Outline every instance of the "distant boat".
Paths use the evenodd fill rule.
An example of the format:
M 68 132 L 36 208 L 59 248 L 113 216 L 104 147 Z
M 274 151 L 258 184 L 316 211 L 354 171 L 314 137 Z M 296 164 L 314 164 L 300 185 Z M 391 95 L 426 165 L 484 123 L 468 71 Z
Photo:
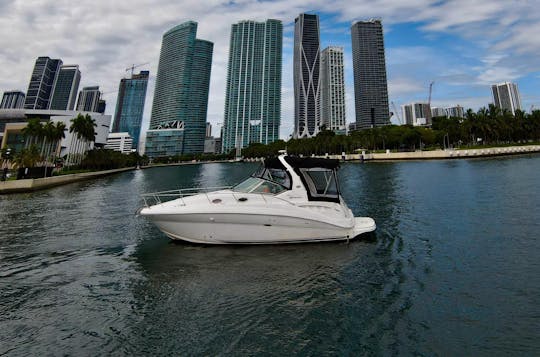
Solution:
M 276 158 L 267 159 L 251 177 L 233 187 L 167 191 L 142 195 L 146 205 L 139 210 L 139 214 L 147 217 L 154 222 L 159 229 L 172 239 L 205 244 L 265 244 L 334 241 L 353 239 L 361 234 L 374 231 L 376 227 L 375 221 L 368 217 L 355 217 L 340 195 L 336 177 L 339 161 L 314 158 L 301 158 L 282 155 Z

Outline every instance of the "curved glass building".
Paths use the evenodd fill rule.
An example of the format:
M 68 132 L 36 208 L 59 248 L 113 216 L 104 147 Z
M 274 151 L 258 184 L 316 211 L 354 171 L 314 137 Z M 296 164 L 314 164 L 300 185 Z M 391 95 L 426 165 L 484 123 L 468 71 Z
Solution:
M 313 137 L 319 132 L 321 124 L 320 111 L 320 49 L 319 20 L 318 15 L 310 14 L 301 14 L 295 19 L 294 46 L 294 54 L 293 58 L 294 66 L 293 72 L 294 78 L 295 116 L 295 128 L 294 137 L 298 138 Z
M 166 32 L 163 37 L 150 122 L 150 129 L 147 138 L 145 153 L 151 157 L 166 156 L 198 153 L 202 153 L 204 149 L 205 131 L 213 47 L 214 43 L 196 38 L 197 22 L 188 21 L 173 28 Z M 168 140 L 155 140 L 151 138 L 166 136 Z M 159 133 L 160 129 L 168 133 Z

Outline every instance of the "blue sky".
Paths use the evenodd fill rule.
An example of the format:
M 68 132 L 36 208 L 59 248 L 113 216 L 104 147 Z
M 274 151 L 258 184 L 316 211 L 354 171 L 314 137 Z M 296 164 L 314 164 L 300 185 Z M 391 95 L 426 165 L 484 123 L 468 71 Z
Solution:
M 131 64 L 151 62 L 142 69 L 150 69 L 151 75 L 145 109 L 143 129 L 148 127 L 162 34 L 173 26 L 190 19 L 198 22 L 198 37 L 215 42 L 208 112 L 208 119 L 214 126 L 216 135 L 223 117 L 228 48 L 231 23 L 247 19 L 262 21 L 270 17 L 283 20 L 284 36 L 281 137 L 286 138 L 293 130 L 292 55 L 294 18 L 301 12 L 318 13 L 321 20 L 321 46 L 344 46 L 345 52 L 347 122 L 354 122 L 354 115 L 350 26 L 353 21 L 380 17 L 384 27 L 390 100 L 398 106 L 413 101 L 427 101 L 429 82 L 434 81 L 432 106 L 452 106 L 458 104 L 476 109 L 491 102 L 490 83 L 513 81 L 519 85 L 525 111 L 533 105 L 540 109 L 540 20 L 539 1 L 467 0 L 442 1 L 438 0 L 379 0 L 363 1 L 337 0 L 330 2 L 322 0 L 233 1 L 225 0 L 137 0 L 117 2 L 106 0 L 82 0 L 74 3 L 70 0 L 0 1 L 0 22 L 5 30 L 0 38 L 0 91 L 18 89 L 25 91 L 36 57 L 43 55 L 63 59 L 65 64 L 79 64 L 82 72 L 81 86 L 99 85 L 106 94 L 107 114 L 114 114 L 118 84 Z

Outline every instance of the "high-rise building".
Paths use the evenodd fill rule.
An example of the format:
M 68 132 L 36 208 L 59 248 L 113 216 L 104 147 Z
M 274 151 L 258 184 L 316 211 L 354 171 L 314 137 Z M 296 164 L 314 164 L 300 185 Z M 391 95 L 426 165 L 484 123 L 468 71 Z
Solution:
M 101 98 L 98 102 L 97 111 L 99 113 L 104 114 L 106 109 L 106 100 L 102 99 Z
M 58 59 L 52 59 L 48 57 L 38 57 L 33 70 L 29 84 L 24 106 L 25 109 L 49 109 L 51 96 L 54 84 L 61 65 L 62 65 L 62 60 Z
M 405 124 L 409 125 L 420 126 L 427 125 L 431 125 L 431 114 L 432 116 L 430 105 L 429 103 L 410 103 L 402 106 L 402 111 Z
M 514 115 L 516 110 L 522 110 L 521 100 L 517 85 L 515 83 L 506 82 L 497 84 L 492 85 L 492 92 L 494 103 L 494 105 L 502 110 L 506 109 Z
M 451 107 L 446 108 L 446 116 L 449 117 L 453 117 L 464 118 L 465 116 L 464 108 L 462 106 L 458 105 L 457 106 Z
M 15 90 L 11 91 L 8 91 L 4 92 L 0 106 L 0 109 L 19 109 L 23 108 L 25 100 L 25 96 L 24 92 Z
M 282 23 L 278 20 L 270 19 L 264 22 L 244 21 L 232 25 L 231 31 L 223 131 L 223 147 L 225 153 L 238 146 L 243 148 L 253 142 L 267 144 L 279 140 L 279 131 L 281 111 L 282 28 Z
M 321 76 L 321 122 L 326 128 L 340 134 L 346 134 L 345 90 L 344 77 L 344 72 L 343 47 L 328 47 L 321 52 L 320 74 Z
M 358 129 L 363 129 L 388 125 L 390 121 L 388 101 L 387 78 L 385 60 L 385 52 L 382 23 L 377 19 L 372 19 L 368 21 L 358 21 L 353 23 L 351 28 L 353 59 L 355 101 L 356 121 Z
M 140 138 L 141 126 L 144 110 L 145 101 L 149 76 L 149 71 L 142 71 L 138 74 L 134 74 L 129 78 L 123 78 L 120 82 L 116 108 L 113 124 L 112 132 L 128 132 L 133 140 L 133 148 L 137 149 Z
M 73 110 L 76 102 L 78 90 L 81 78 L 81 73 L 78 65 L 62 65 L 59 70 L 53 89 L 51 96 L 51 100 L 49 108 L 52 110 Z
M 207 122 L 206 125 L 205 137 L 208 138 L 212 136 L 212 124 L 209 122 Z
M 150 122 L 150 129 L 147 136 L 145 153 L 151 157 L 193 153 L 202 153 L 204 149 L 205 131 L 213 46 L 212 42 L 196 39 L 197 23 L 192 21 L 188 21 L 173 28 L 165 33 L 163 37 Z M 167 133 L 154 132 L 167 129 Z
M 319 21 L 318 15 L 310 14 L 300 14 L 295 20 L 293 67 L 294 83 L 295 111 L 295 130 L 293 136 L 297 138 L 313 137 L 319 132 L 321 124 L 320 111 L 320 44 Z
M 98 112 L 101 92 L 99 90 L 99 86 L 92 86 L 90 87 L 84 87 L 79 93 L 77 104 L 77 111 Z
M 447 115 L 447 110 L 446 112 L 445 108 L 439 107 L 432 107 L 431 109 L 431 113 L 432 117 L 446 117 Z

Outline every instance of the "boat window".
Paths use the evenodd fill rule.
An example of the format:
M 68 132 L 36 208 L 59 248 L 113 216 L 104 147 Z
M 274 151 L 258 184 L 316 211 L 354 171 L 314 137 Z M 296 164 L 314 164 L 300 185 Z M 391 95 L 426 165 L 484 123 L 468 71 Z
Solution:
M 268 168 L 261 165 L 257 171 L 251 176 L 255 177 L 262 178 L 262 179 L 276 183 L 282 186 L 287 189 L 291 189 L 291 182 L 290 177 L 286 170 L 274 168 Z
M 309 191 L 311 197 L 327 199 L 334 201 L 339 201 L 339 192 L 335 172 L 332 170 L 321 168 L 300 168 L 300 170 L 303 175 L 308 187 Z

